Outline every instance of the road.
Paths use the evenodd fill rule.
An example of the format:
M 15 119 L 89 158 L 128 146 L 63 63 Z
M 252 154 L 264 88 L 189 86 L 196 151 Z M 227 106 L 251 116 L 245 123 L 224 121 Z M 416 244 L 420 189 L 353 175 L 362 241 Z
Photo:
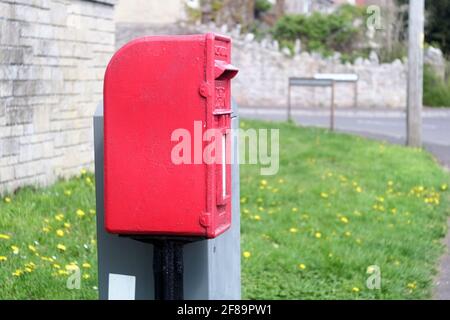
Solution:
M 401 144 L 405 144 L 406 138 L 406 115 L 404 111 L 381 110 L 366 110 L 346 109 L 336 111 L 336 116 L 335 125 L 336 131 L 357 134 L 370 138 L 386 140 L 393 143 Z M 450 169 L 450 109 L 425 109 L 423 113 L 423 138 L 425 148 L 435 155 L 438 160 L 446 167 Z M 312 110 L 301 109 L 292 111 L 293 120 L 302 125 L 307 126 L 314 126 L 328 128 L 330 121 L 329 111 L 323 110 Z M 278 121 L 282 121 L 286 119 L 286 111 L 281 109 L 258 108 L 241 108 L 239 112 L 242 118 L 249 118 Z

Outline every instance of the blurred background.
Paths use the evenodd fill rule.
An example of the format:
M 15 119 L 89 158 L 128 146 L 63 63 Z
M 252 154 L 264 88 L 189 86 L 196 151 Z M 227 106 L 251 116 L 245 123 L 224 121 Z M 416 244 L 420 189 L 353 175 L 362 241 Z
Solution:
M 335 99 L 337 108 L 375 109 L 400 111 L 406 107 L 407 53 L 407 1 L 383 0 L 245 0 L 241 1 L 219 0 L 135 0 L 131 1 L 101 0 L 28 0 L 0 1 L 0 191 L 11 191 L 20 186 L 32 183 L 47 184 L 59 176 L 70 176 L 84 167 L 92 168 L 92 116 L 95 108 L 102 98 L 102 82 L 105 68 L 114 51 L 131 39 L 144 35 L 200 33 L 212 31 L 230 35 L 234 40 L 233 63 L 242 70 L 233 83 L 233 95 L 240 107 L 253 109 L 247 112 L 269 118 L 283 118 L 288 98 L 288 77 L 311 77 L 318 73 L 350 73 L 359 76 L 358 84 L 337 84 Z M 450 105 L 450 92 L 448 83 L 449 25 L 447 15 L 450 6 L 448 1 L 427 1 L 424 105 L 437 106 Z M 328 110 L 330 102 L 330 88 L 300 87 L 292 91 L 292 103 L 295 108 L 318 110 Z M 328 121 L 325 117 L 311 120 L 312 124 L 323 124 Z

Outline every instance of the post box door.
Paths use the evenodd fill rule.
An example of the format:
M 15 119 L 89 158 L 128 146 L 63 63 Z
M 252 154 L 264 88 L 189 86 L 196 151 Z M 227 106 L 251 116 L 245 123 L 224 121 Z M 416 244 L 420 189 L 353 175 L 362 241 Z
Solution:
M 230 65 L 230 39 L 212 34 L 205 35 L 146 37 L 131 42 L 118 51 L 112 59 L 106 71 L 104 87 L 105 124 L 105 226 L 109 232 L 128 235 L 164 235 L 205 237 L 212 238 L 225 231 L 231 224 L 231 181 L 230 162 L 207 164 L 194 153 L 199 143 L 202 150 L 206 143 L 200 140 L 208 129 L 217 129 L 221 134 L 217 157 L 228 160 L 231 149 L 229 145 L 230 110 L 230 80 L 238 71 Z M 190 163 L 174 163 L 171 152 L 175 145 L 181 141 L 172 141 L 173 132 L 180 129 L 189 133 L 191 150 Z

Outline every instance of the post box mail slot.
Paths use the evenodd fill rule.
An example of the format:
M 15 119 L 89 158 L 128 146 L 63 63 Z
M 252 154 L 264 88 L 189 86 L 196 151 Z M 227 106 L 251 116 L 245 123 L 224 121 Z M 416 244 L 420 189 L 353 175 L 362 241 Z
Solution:
M 230 38 L 209 33 L 204 35 L 144 37 L 130 42 L 118 51 L 110 62 L 105 75 L 104 87 L 105 179 L 105 224 L 107 231 L 118 234 L 158 236 L 162 235 L 213 238 L 228 229 L 231 223 L 231 194 L 230 140 L 229 133 L 231 112 L 230 101 L 230 80 L 239 71 L 230 64 L 231 45 Z M 174 154 L 183 160 L 173 158 Z

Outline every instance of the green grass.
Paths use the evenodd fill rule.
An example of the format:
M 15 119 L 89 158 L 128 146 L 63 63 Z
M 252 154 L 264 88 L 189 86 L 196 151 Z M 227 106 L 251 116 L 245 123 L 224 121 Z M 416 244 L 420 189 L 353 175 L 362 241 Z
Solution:
M 341 134 L 331 134 L 324 130 L 300 128 L 290 124 L 242 121 L 243 128 L 280 128 L 280 171 L 276 176 L 260 177 L 258 166 L 241 165 L 242 264 L 243 298 L 288 299 L 392 299 L 429 298 L 438 258 L 443 251 L 441 240 L 446 231 L 446 220 L 449 213 L 449 192 L 444 190 L 450 179 L 428 153 Z M 61 181 L 48 188 L 35 190 L 27 188 L 8 196 L 11 202 L 0 202 L 0 234 L 8 236 L 0 239 L 0 255 L 8 259 L 0 263 L 0 299 L 93 299 L 97 297 L 96 282 L 95 215 L 89 211 L 95 208 L 92 174 L 84 174 L 68 181 Z M 82 279 L 80 291 L 66 289 L 67 275 L 57 273 L 74 261 L 90 279 Z M 382 290 L 366 289 L 367 267 L 377 265 L 381 268 Z M 37 266 L 18 276 L 12 276 L 17 269 L 24 270 L 31 261 Z M 66 230 L 62 238 L 55 233 L 58 229 Z M 18 254 L 13 254 L 12 245 L 21 248 Z M 66 246 L 65 252 L 57 249 L 58 243 Z M 77 215 L 78 208 L 85 212 L 83 218 Z M 61 222 L 55 218 L 60 212 L 64 215 Z M 88 262 L 92 268 L 82 268 L 83 262 Z M 52 263 L 41 258 L 55 257 Z M 64 221 L 72 224 L 68 230 L 64 226 Z M 28 245 L 35 246 L 36 253 L 29 249 Z M 55 262 L 62 269 L 54 269 Z
M 8 259 L 0 263 L 0 299 L 94 299 L 98 298 L 97 285 L 97 269 L 95 221 L 95 198 L 92 174 L 83 174 L 79 177 L 66 181 L 61 181 L 46 189 L 23 188 L 13 195 L 9 195 L 11 202 L 7 203 L 4 198 L 0 205 L 0 234 L 7 235 L 11 239 L 0 239 L 0 256 L 4 256 Z M 80 290 L 68 290 L 66 284 L 68 277 L 65 268 L 73 262 L 80 267 L 82 277 Z M 24 270 L 31 261 L 36 267 L 31 267 L 28 272 Z M 19 252 L 15 255 L 11 246 L 19 247 Z M 59 243 L 66 247 L 65 251 L 57 249 Z M 61 238 L 57 234 L 57 230 L 61 230 L 65 233 Z M 22 271 L 22 275 L 16 276 L 12 275 L 18 270 Z M 81 216 L 77 215 L 77 210 L 82 210 L 85 214 Z M 90 269 L 82 266 L 86 262 L 90 264 Z M 69 270 L 69 275 L 74 273 Z M 33 246 L 30 251 L 29 245 Z

